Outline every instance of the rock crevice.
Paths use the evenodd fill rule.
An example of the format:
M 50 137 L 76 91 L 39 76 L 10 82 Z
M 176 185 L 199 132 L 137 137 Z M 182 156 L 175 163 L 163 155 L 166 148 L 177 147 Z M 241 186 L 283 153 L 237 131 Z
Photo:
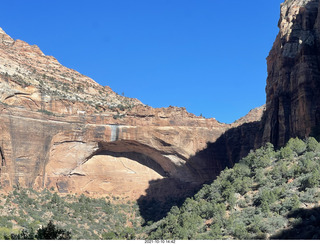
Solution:
M 319 44 L 319 0 L 293 0 L 284 2 L 281 6 L 281 15 L 279 23 L 279 33 L 276 39 L 267 59 L 268 69 L 268 74 L 266 90 L 267 98 L 265 119 L 263 122 L 263 131 L 262 142 L 272 142 L 276 147 L 282 146 L 288 141 L 290 137 L 298 137 L 303 138 L 312 134 L 314 130 L 318 125 L 317 113 L 319 114 L 320 105 L 319 98 L 320 92 L 319 81 L 320 77 L 319 60 L 320 53 Z

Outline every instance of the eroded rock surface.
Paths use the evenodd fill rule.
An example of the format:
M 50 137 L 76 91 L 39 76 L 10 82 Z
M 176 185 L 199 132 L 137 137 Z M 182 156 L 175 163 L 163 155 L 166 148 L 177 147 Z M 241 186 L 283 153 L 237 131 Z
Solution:
M 96 194 L 111 194 L 128 196 L 135 199 L 142 195 L 152 191 L 157 195 L 177 194 L 185 189 L 214 179 L 226 166 L 230 167 L 251 150 L 269 142 L 278 147 L 283 145 L 292 137 L 297 136 L 303 138 L 310 135 L 320 135 L 320 72 L 319 51 L 320 39 L 319 0 L 287 0 L 282 4 L 278 35 L 267 59 L 268 69 L 266 106 L 254 109 L 246 116 L 229 125 L 220 123 L 214 119 L 205 119 L 189 113 L 183 108 L 170 107 L 157 109 L 146 106 L 136 99 L 126 98 L 115 93 L 108 87 L 102 87 L 91 79 L 61 65 L 55 58 L 44 55 L 37 46 L 31 46 L 21 40 L 13 40 L 0 29 L 0 112 L 0 134 L 1 186 L 9 188 L 17 184 L 37 188 L 52 187 L 60 192 Z
M 152 191 L 159 195 L 172 195 L 211 180 L 216 176 L 217 167 L 207 162 L 192 165 L 188 160 L 206 147 L 209 142 L 213 143 L 225 131 L 246 122 L 258 120 L 262 113 L 255 111 L 232 125 L 220 123 L 214 119 L 207 119 L 190 114 L 183 108 L 172 107 L 156 109 L 144 105 L 138 100 L 117 95 L 110 88 L 101 86 L 91 79 L 61 65 L 55 58 L 44 55 L 37 46 L 32 46 L 20 40 L 13 40 L 0 28 L 0 155 L 1 159 L 0 180 L 2 188 L 9 189 L 15 185 L 40 189 L 45 188 L 53 188 L 62 193 L 84 193 L 94 195 L 105 195 L 127 196 L 136 199 L 150 191 L 150 183 L 154 186 Z M 164 186 L 158 182 L 167 182 Z M 225 168 L 221 164 L 218 168 Z
M 271 142 L 277 147 L 282 146 L 287 142 L 290 137 L 297 137 L 303 138 L 310 135 L 319 134 L 320 114 L 320 66 L 319 61 L 320 53 L 320 44 L 319 1 L 317 0 L 287 0 L 281 6 L 281 14 L 279 22 L 279 33 L 267 59 L 268 67 L 268 74 L 266 90 L 267 96 L 265 120 L 263 124 L 263 142 Z
M 207 147 L 189 159 L 189 163 L 202 171 L 201 175 L 215 171 L 217 175 L 225 166 L 231 167 L 253 149 L 259 148 L 269 141 L 277 148 L 281 147 L 292 137 L 304 138 L 310 136 L 314 136 L 320 139 L 320 41 L 320 9 L 318 0 L 287 0 L 281 6 L 281 14 L 279 22 L 279 32 L 267 59 L 268 69 L 266 106 L 251 111 L 251 117 L 257 115 L 257 119 L 249 120 L 242 118 L 235 122 L 235 126 L 221 135 L 214 143 L 209 143 Z M 262 114 L 262 120 L 258 119 Z

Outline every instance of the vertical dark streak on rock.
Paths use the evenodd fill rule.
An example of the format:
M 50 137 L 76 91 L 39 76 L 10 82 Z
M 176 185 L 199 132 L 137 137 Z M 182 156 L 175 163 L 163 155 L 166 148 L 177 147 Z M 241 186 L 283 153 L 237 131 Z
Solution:
M 4 154 L 2 149 L 0 146 L 0 151 L 1 163 L 1 167 L 6 166 L 6 162 Z
M 14 175 L 10 177 L 11 179 L 10 185 L 17 185 L 19 184 L 19 180 L 17 176 L 18 173 L 16 161 L 16 151 L 14 131 L 14 122 L 10 112 L 9 117 L 10 124 L 9 122 L 10 132 L 11 144 L 11 148 L 12 152 L 11 159 Z

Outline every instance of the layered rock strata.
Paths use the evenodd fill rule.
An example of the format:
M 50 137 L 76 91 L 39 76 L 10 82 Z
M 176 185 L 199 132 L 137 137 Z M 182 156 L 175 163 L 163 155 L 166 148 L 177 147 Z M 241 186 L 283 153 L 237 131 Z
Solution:
M 21 107 L 0 104 L 1 172 L 0 178 L 2 187 L 7 188 L 17 185 L 38 188 L 53 187 L 60 192 L 71 193 L 82 192 L 102 194 L 114 194 L 119 195 L 126 193 L 132 197 L 139 197 L 147 189 L 149 181 L 162 178 L 172 178 L 192 184 L 199 184 L 204 180 L 185 163 L 187 159 L 201 149 L 205 148 L 208 141 L 213 141 L 221 135 L 229 126 L 218 122 L 212 119 L 205 119 L 191 115 L 181 108 L 153 109 L 141 105 L 127 112 L 125 116 L 119 117 L 114 112 L 97 114 L 85 114 L 69 115 L 53 114 L 41 111 L 34 111 Z
M 1 186 L 9 188 L 17 184 L 36 188 L 51 187 L 63 193 L 86 192 L 90 194 L 123 194 L 135 199 L 147 192 L 154 191 L 158 194 L 174 194 L 191 185 L 198 185 L 211 180 L 226 166 L 230 167 L 251 150 L 269 142 L 278 147 L 282 146 L 292 137 L 297 136 L 301 138 L 320 135 L 320 75 L 319 44 L 320 20 L 318 0 L 287 0 L 281 5 L 280 30 L 267 59 L 268 69 L 266 106 L 251 111 L 249 115 L 230 125 L 223 124 L 213 119 L 205 119 L 188 113 L 185 109 L 172 107 L 156 109 L 143 105 L 140 101 L 120 96 L 107 87 L 102 87 L 89 78 L 62 66 L 56 59 L 44 55 L 38 47 L 29 45 L 22 41 L 12 39 L 0 29 L 0 102 L 1 100 L 0 133 Z M 159 182 L 166 182 L 166 188 L 160 187 Z
M 197 164 L 188 161 L 188 159 L 214 141 L 224 132 L 232 127 L 261 117 L 261 110 L 253 111 L 245 118 L 232 125 L 223 124 L 213 119 L 205 119 L 189 113 L 183 108 L 172 107 L 157 109 L 146 106 L 136 99 L 127 98 L 114 93 L 110 88 L 101 86 L 89 78 L 63 66 L 54 58 L 43 54 L 37 46 L 32 46 L 22 41 L 12 39 L 0 28 L 0 161 L 0 182 L 3 189 L 10 189 L 16 185 L 40 189 L 45 188 L 52 188 L 61 193 L 86 193 L 92 195 L 104 195 L 126 196 L 136 199 L 148 191 L 160 195 L 173 195 L 212 179 L 224 166 L 201 162 Z M 162 187 L 160 182 L 166 182 L 166 187 Z M 149 184 L 154 186 L 152 191 Z
M 287 0 L 281 6 L 281 14 L 279 22 L 279 32 L 267 59 L 268 69 L 268 74 L 266 90 L 267 97 L 265 118 L 263 122 L 263 127 L 262 142 L 272 142 L 276 147 L 282 146 L 287 142 L 290 137 L 298 137 L 303 138 L 307 136 L 319 134 L 320 116 L 320 64 L 319 60 L 320 54 L 320 29 L 319 0 Z

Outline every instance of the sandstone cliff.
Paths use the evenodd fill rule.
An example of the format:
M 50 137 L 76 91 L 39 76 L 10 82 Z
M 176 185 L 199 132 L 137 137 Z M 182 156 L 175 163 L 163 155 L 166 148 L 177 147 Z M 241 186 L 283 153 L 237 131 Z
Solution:
M 114 110 L 128 108 L 142 103 L 136 99 L 131 99 L 118 95 L 108 87 L 103 87 L 88 77 L 82 75 L 76 71 L 65 67 L 58 62 L 54 57 L 44 55 L 40 49 L 35 45 L 32 46 L 21 40 L 14 40 L 9 36 L 0 28 L 0 73 L 1 77 L 0 90 L 0 101 L 9 105 L 26 107 L 26 109 L 47 111 L 67 115 L 81 113 L 93 113 L 110 109 Z
M 319 61 L 320 55 L 320 22 L 318 13 L 319 9 L 319 0 L 287 0 L 281 6 L 281 14 L 279 22 L 279 33 L 267 59 L 268 69 L 268 74 L 266 90 L 267 99 L 266 104 L 266 112 L 262 127 L 263 132 L 262 137 L 263 142 L 271 142 L 277 147 L 282 146 L 287 142 L 290 137 L 297 137 L 303 138 L 310 135 L 316 136 L 319 132 L 320 118 L 320 65 Z
M 291 137 L 299 137 L 303 139 L 308 136 L 315 136 L 320 138 L 320 43 L 320 16 L 318 13 L 320 10 L 318 0 L 287 0 L 281 6 L 281 14 L 279 22 L 279 32 L 267 59 L 268 71 L 268 75 L 266 89 L 266 106 L 257 110 L 264 111 L 261 120 L 246 121 L 244 118 L 236 121 L 242 123 L 223 133 L 214 143 L 208 143 L 208 146 L 189 159 L 191 165 L 202 165 L 201 169 L 207 166 L 216 167 L 209 172 L 214 172 L 219 173 L 220 167 L 231 167 L 253 149 L 258 148 L 270 141 L 275 147 L 282 147 Z M 250 112 L 255 114 L 256 109 Z
M 157 109 L 146 106 L 136 99 L 127 98 L 114 93 L 110 88 L 101 86 L 91 79 L 61 65 L 55 58 L 44 55 L 37 46 L 32 46 L 22 41 L 12 39 L 0 28 L 0 157 L 1 161 L 0 172 L 0 183 L 5 190 L 17 185 L 36 188 L 53 188 L 62 193 L 86 193 L 92 195 L 105 195 L 128 196 L 136 200 L 147 191 L 159 195 L 173 195 L 213 179 L 219 170 L 224 169 L 224 165 L 213 166 L 210 162 L 189 163 L 188 159 L 217 139 L 224 131 L 249 121 L 255 121 L 261 117 L 262 110 L 255 110 L 246 117 L 232 125 L 223 124 L 213 119 L 205 119 L 189 113 L 183 108 L 170 107 Z M 166 181 L 165 187 L 161 186 Z
M 226 166 L 230 167 L 251 150 L 269 142 L 278 147 L 283 145 L 292 137 L 297 136 L 301 138 L 311 135 L 320 136 L 320 111 L 319 62 L 320 20 L 318 0 L 287 0 L 281 6 L 281 15 L 279 23 L 279 33 L 267 59 L 268 69 L 266 106 L 252 110 L 247 116 L 230 125 L 220 123 L 213 119 L 205 119 L 189 113 L 183 108 L 172 107 L 157 109 L 146 106 L 136 99 L 126 98 L 115 93 L 108 87 L 102 87 L 91 79 L 61 65 L 57 60 L 42 53 L 39 48 L 18 40 L 13 40 L 0 29 L 0 158 L 1 162 L 0 173 L 1 187 L 8 188 L 17 185 L 39 188 L 53 188 L 62 193 L 110 194 L 128 196 L 135 199 L 147 194 L 154 196 L 175 195 L 214 179 Z

